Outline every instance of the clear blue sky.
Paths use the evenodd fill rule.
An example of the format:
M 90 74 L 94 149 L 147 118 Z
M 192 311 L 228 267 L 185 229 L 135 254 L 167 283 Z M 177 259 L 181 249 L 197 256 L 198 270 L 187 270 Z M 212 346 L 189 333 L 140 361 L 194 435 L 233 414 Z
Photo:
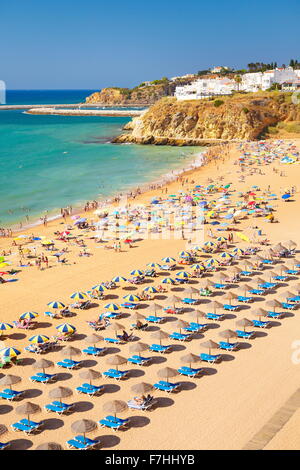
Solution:
M 215 65 L 226 65 L 240 68 L 257 61 L 285 63 L 291 58 L 300 59 L 299 45 L 300 0 L 185 0 L 152 0 L 148 1 L 124 0 L 15 0 L 1 4 L 0 49 L 0 79 L 5 80 L 8 89 L 96 89 L 108 86 L 132 86 L 146 80 L 189 73 Z

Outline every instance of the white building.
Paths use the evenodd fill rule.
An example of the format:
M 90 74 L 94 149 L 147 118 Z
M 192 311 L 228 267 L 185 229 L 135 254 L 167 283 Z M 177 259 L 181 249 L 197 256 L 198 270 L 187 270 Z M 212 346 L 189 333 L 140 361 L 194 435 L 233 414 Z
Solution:
M 259 90 L 266 90 L 272 86 L 275 83 L 281 84 L 288 81 L 294 80 L 298 78 L 297 71 L 294 71 L 292 67 L 285 68 L 276 68 L 276 69 L 264 72 L 247 73 L 241 76 L 242 80 L 240 86 L 240 90 L 251 92 L 255 92 Z
M 193 82 L 192 84 L 179 87 L 176 87 L 175 93 L 175 97 L 179 100 L 195 100 L 200 99 L 211 96 L 220 95 L 228 95 L 232 93 L 232 91 L 237 89 L 237 85 L 235 81 L 230 79 L 224 78 L 216 78 L 214 79 L 199 79 Z
M 228 67 L 224 66 L 216 66 L 214 67 L 210 70 L 212 74 L 213 73 L 219 73 L 223 71 L 224 70 L 228 70 Z

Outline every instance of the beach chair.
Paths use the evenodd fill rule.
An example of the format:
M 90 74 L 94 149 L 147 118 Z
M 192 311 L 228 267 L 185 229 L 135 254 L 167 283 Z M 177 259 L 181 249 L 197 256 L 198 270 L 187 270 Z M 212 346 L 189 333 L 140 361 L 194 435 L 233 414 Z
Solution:
M 297 308 L 298 307 L 294 304 L 296 303 L 282 302 L 282 308 L 289 310 L 293 310 Z
M 172 348 L 172 346 L 171 345 L 165 346 L 157 344 L 152 344 L 149 348 L 150 351 L 154 352 L 163 353 L 170 352 Z
M 44 312 L 45 316 L 49 317 L 53 319 L 59 319 L 60 317 L 57 313 L 49 312 L 51 311 L 48 311 Z
M 207 362 L 210 363 L 217 363 L 221 361 L 222 357 L 221 355 L 214 355 L 203 353 L 201 353 L 200 356 L 201 361 Z
M 267 321 L 254 320 L 252 321 L 254 326 L 260 328 L 266 328 L 270 326 L 271 326 L 271 322 Z
M 54 412 L 60 415 L 61 414 L 66 414 L 70 412 L 71 412 L 74 407 L 74 404 L 67 404 L 57 401 L 53 401 L 53 402 L 44 406 L 46 412 Z
M 223 320 L 225 317 L 226 316 L 222 314 L 208 313 L 205 315 L 205 319 L 206 318 L 210 320 Z
M 99 423 L 101 426 L 102 427 L 106 427 L 113 430 L 117 431 L 118 430 L 124 430 L 128 428 L 129 421 L 128 419 L 124 420 L 122 420 L 116 417 L 110 416 L 107 417 L 99 421 Z
M 122 303 L 121 306 L 121 307 L 130 309 L 134 309 L 138 308 L 138 304 L 136 303 L 128 302 L 124 302 L 126 303 Z
M 129 371 L 119 371 L 115 369 L 109 369 L 109 370 L 105 372 L 104 371 L 102 375 L 106 377 L 111 378 L 118 380 L 120 380 L 128 377 Z
M 202 368 L 192 368 L 184 366 L 183 366 L 178 369 L 179 374 L 189 377 L 197 377 L 204 374 L 204 369 Z
M 237 299 L 240 302 L 244 303 L 248 303 L 253 302 L 253 298 L 252 297 L 242 296 L 238 296 Z
M 22 431 L 26 434 L 32 434 L 40 430 L 42 426 L 43 422 L 36 422 L 30 421 L 26 419 L 21 419 L 20 421 L 11 425 L 12 429 L 15 431 Z
M 156 400 L 152 398 L 151 400 L 144 400 L 146 401 L 140 404 L 136 403 L 134 399 L 130 400 L 127 402 L 128 408 L 134 409 L 142 411 L 147 411 L 157 404 L 157 400 Z
M 280 319 L 284 317 L 285 313 L 283 312 L 278 312 L 268 311 L 267 317 L 270 318 L 276 319 Z
M 248 332 L 246 332 L 242 330 L 235 330 L 235 333 L 236 331 L 238 337 L 241 338 L 246 339 L 250 339 L 254 338 L 255 334 L 255 332 L 254 331 Z
M 166 320 L 162 317 L 158 317 L 150 315 L 151 316 L 146 317 L 146 321 L 150 322 L 151 323 L 163 323 L 164 320 Z
M 45 383 L 51 383 L 55 381 L 57 377 L 57 374 L 50 374 L 38 373 L 33 376 L 29 377 L 32 382 Z
M 23 391 L 16 391 L 9 389 L 5 389 L 0 392 L 0 398 L 2 398 L 11 401 L 16 400 L 20 398 L 24 395 L 25 392 Z
M 300 296 L 295 296 L 290 298 L 289 298 L 286 300 L 290 303 L 292 302 L 298 304 L 296 303 L 300 303 Z
M 198 328 L 198 331 L 205 331 L 207 330 L 209 325 L 207 324 L 200 324 L 196 322 L 190 322 L 190 327 Z
M 230 351 L 234 351 L 238 349 L 239 345 L 239 343 L 231 343 L 222 341 L 217 344 L 219 344 L 219 348 L 225 350 Z
M 287 280 L 288 278 L 288 276 L 280 275 L 276 275 L 278 276 L 272 276 L 272 278 L 279 281 L 283 281 L 283 282 Z
M 224 304 L 223 307 L 224 310 L 231 311 L 235 311 L 239 310 L 239 306 L 237 305 Z
M 176 392 L 179 391 L 180 387 L 180 383 L 172 383 L 165 381 L 158 381 L 160 382 L 156 383 L 153 385 L 155 389 L 162 391 L 166 391 L 168 393 Z
M 132 355 L 128 360 L 128 362 L 133 364 L 138 365 L 144 366 L 145 365 L 149 365 L 151 361 L 151 358 L 147 358 L 136 355 Z
M 250 291 L 249 289 L 249 293 L 253 295 L 265 295 L 266 291 L 265 289 L 251 289 Z
M 243 271 L 239 274 L 242 276 L 248 277 L 252 275 L 252 271 L 245 271 L 247 270 Z
M 195 305 L 199 304 L 199 299 L 185 298 L 181 301 L 184 303 L 190 305 Z
M 86 383 L 85 383 L 80 386 L 76 388 L 76 391 L 81 394 L 85 394 L 91 396 L 98 395 L 104 392 L 105 387 L 101 385 L 102 386 L 97 386 Z
M 289 269 L 285 271 L 286 274 L 291 275 L 297 275 L 299 274 L 299 270 L 298 270 Z
M 81 361 L 75 361 L 71 359 L 65 359 L 62 361 L 60 361 L 56 363 L 57 366 L 62 367 L 68 369 L 75 369 L 79 367 L 81 363 Z
M 219 283 L 215 283 L 217 284 L 214 284 L 214 288 L 217 289 L 221 290 L 229 288 L 228 287 L 228 285 Z
M 104 341 L 108 343 L 115 344 L 124 344 L 124 341 L 122 339 L 118 338 L 113 338 L 108 337 L 104 338 Z
M 10 447 L 10 443 L 9 442 L 7 443 L 1 443 L 0 441 L 0 450 L 4 450 Z
M 174 340 L 183 341 L 187 341 L 191 340 L 192 336 L 191 334 L 184 334 L 176 332 L 174 332 L 168 336 Z
M 81 351 L 84 352 L 82 353 L 89 355 L 96 356 L 100 356 L 104 354 L 107 350 L 107 348 L 98 348 L 93 346 L 89 346 Z
M 68 447 L 68 448 L 76 450 L 85 450 L 92 449 L 96 447 L 100 444 L 100 440 L 93 440 L 86 438 L 88 437 L 81 436 L 77 436 L 73 439 L 71 439 L 66 442 Z

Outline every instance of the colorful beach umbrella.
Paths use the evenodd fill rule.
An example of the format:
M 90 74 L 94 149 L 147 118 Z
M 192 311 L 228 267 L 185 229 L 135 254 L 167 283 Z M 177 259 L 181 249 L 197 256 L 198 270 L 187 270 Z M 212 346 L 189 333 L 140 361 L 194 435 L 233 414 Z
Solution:
M 95 291 L 99 292 L 103 292 L 107 290 L 107 287 L 103 286 L 105 285 L 100 284 L 98 285 L 96 285 L 92 287 L 92 290 Z
M 230 259 L 232 258 L 232 255 L 228 254 L 230 253 L 224 252 L 222 253 L 220 253 L 219 256 L 220 258 L 229 260 Z
M 186 251 L 182 251 L 180 252 L 179 253 L 179 257 L 183 258 L 187 258 L 191 257 L 191 253 L 190 253 Z
M 176 274 L 176 278 L 181 279 L 187 279 L 191 277 L 191 275 L 187 272 L 185 271 L 181 271 Z
M 176 261 L 174 258 L 170 257 L 164 257 L 166 258 L 162 258 L 162 262 L 163 261 L 168 264 L 171 263 L 175 263 Z
M 221 236 L 217 238 L 217 241 L 220 242 L 226 242 L 227 240 L 228 239 L 222 236 Z
M 139 269 L 135 270 L 134 270 L 130 272 L 131 275 L 136 276 L 143 276 L 144 274 L 145 273 L 141 270 L 137 270 Z
M 9 330 L 13 328 L 13 325 L 12 325 L 8 323 L 3 322 L 1 323 L 0 324 L 0 331 L 5 331 Z
M 86 300 L 88 297 L 86 293 L 82 292 L 76 292 L 72 294 L 71 294 L 70 298 L 74 300 L 79 301 Z
M 123 297 L 126 301 L 131 302 L 138 302 L 140 301 L 140 297 L 136 296 L 138 295 L 131 294 L 129 294 Z
M 113 278 L 112 281 L 112 282 L 117 283 L 127 282 L 126 281 L 128 280 L 125 277 L 121 276 L 117 276 Z
M 104 308 L 107 310 L 111 311 L 113 312 L 118 311 L 120 310 L 120 306 L 114 303 L 110 303 L 106 304 Z
M 51 339 L 48 336 L 44 335 L 35 335 L 30 338 L 29 337 L 29 341 L 33 344 L 43 344 L 49 341 Z
M 76 329 L 73 325 L 66 323 L 59 325 L 56 328 L 59 332 L 64 333 L 73 333 L 77 330 Z
M 24 319 L 31 320 L 35 318 L 39 315 L 37 312 L 29 311 L 24 313 L 20 316 L 20 320 L 26 320 Z
M 171 284 L 173 285 L 177 282 L 175 280 L 169 277 L 164 278 L 161 282 L 164 284 Z
M 157 293 L 158 291 L 155 287 L 151 286 L 147 286 L 149 287 L 145 287 L 143 290 L 144 292 L 153 293 Z
M 161 265 L 160 267 L 160 264 L 153 262 L 152 263 L 148 263 L 147 266 L 151 268 L 158 269 L 160 269 Z
M 60 309 L 65 307 L 65 304 L 61 303 L 63 302 L 56 301 L 52 301 L 47 304 L 48 306 L 54 309 Z
M 12 358 L 17 356 L 22 353 L 17 349 L 13 347 L 6 347 L 8 348 L 1 349 L 0 352 L 0 357 L 8 357 Z
M 193 270 L 203 270 L 205 269 L 204 266 L 198 263 L 197 263 L 191 266 L 192 271 Z

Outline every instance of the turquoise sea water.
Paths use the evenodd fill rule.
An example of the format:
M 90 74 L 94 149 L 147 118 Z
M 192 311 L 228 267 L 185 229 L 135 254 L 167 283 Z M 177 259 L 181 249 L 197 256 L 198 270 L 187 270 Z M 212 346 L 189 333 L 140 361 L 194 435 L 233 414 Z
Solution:
M 42 116 L 25 114 L 21 111 L 0 111 L 0 226 L 7 226 L 22 222 L 23 224 L 32 223 L 47 211 L 50 215 L 59 213 L 59 208 L 69 205 L 75 206 L 95 198 L 103 198 L 159 178 L 163 174 L 186 165 L 201 148 L 186 147 L 182 148 L 154 146 L 116 145 L 110 143 L 111 138 L 119 134 L 123 126 L 129 119 L 121 117 L 88 117 Z M 58 97 L 62 103 L 67 96 L 52 96 L 52 102 L 58 103 Z

